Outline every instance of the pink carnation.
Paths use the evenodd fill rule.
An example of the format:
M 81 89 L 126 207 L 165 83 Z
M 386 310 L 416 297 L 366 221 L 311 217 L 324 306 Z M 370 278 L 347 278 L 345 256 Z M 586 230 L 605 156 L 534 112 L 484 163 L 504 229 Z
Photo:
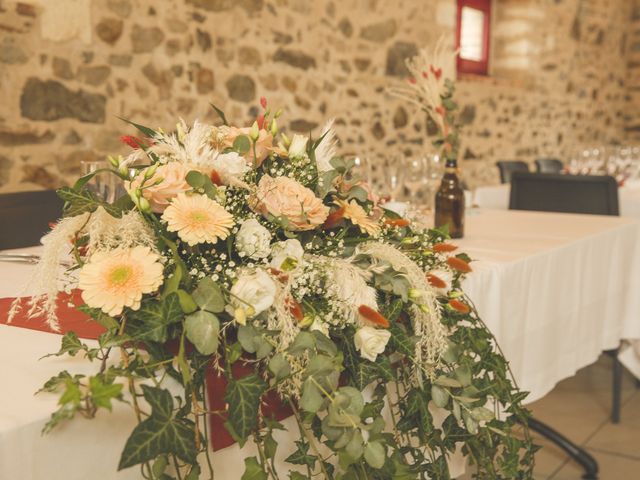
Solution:
M 319 198 L 309 189 L 289 177 L 271 177 L 266 175 L 261 178 L 254 196 L 252 204 L 254 210 L 265 216 L 281 217 L 288 220 L 290 230 L 311 230 L 323 224 L 329 213 L 329 207 L 325 206 Z

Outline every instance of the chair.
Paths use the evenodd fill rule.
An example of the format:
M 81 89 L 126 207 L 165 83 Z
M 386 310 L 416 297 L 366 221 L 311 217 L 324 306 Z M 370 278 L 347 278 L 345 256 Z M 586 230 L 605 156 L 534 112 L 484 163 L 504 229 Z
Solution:
M 500 172 L 501 183 L 505 184 L 511 182 L 512 174 L 515 172 L 529 172 L 529 168 L 527 163 L 522 161 L 497 161 L 496 164 Z
M 536 168 L 537 173 L 553 173 L 557 174 L 562 173 L 564 168 L 564 164 L 560 160 L 553 158 L 542 158 L 535 160 Z
M 538 174 L 517 172 L 512 176 L 509 209 L 605 215 L 619 216 L 618 184 L 615 179 L 609 176 L 588 176 L 549 174 Z M 613 359 L 612 400 L 611 421 L 619 424 L 620 418 L 622 378 L 622 367 L 618 359 L 618 349 L 605 351 Z
M 613 177 L 605 176 L 587 176 L 527 173 L 515 172 L 511 178 L 510 209 L 605 215 L 619 215 L 618 192 L 618 186 L 616 181 Z
M 0 250 L 25 247 L 38 245 L 42 236 L 50 229 L 49 223 L 58 220 L 62 213 L 63 202 L 52 189 L 45 191 L 37 191 L 0 194 L 0 225 Z

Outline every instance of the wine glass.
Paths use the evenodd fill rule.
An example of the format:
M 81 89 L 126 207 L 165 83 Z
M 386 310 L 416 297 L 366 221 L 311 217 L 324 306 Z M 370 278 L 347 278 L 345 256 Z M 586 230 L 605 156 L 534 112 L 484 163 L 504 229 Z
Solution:
M 393 156 L 388 156 L 383 159 L 383 167 L 382 171 L 384 175 L 382 181 L 390 201 L 401 201 L 402 192 L 404 185 L 404 170 L 402 167 L 401 157 Z
M 419 195 L 424 189 L 425 185 L 427 182 L 427 162 L 425 157 L 409 157 L 405 159 L 404 166 L 405 176 L 404 185 L 409 192 L 409 197 L 410 203 L 414 206 L 418 204 L 419 199 Z
M 101 170 L 111 169 L 110 163 L 104 160 L 81 160 L 81 170 L 83 176 L 91 173 L 95 173 L 92 179 L 85 185 L 88 190 L 95 194 L 97 198 L 111 204 L 117 199 L 118 195 L 124 191 L 122 183 L 119 177 L 110 172 Z

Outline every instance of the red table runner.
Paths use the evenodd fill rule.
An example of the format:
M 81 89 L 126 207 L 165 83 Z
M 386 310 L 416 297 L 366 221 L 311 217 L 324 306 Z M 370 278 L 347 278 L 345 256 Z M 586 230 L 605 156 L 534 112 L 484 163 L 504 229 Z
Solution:
M 79 291 L 75 290 L 72 294 L 60 293 L 57 301 L 59 322 L 61 331 L 57 333 L 49 327 L 44 317 L 27 318 L 29 297 L 22 297 L 24 307 L 12 321 L 8 324 L 8 313 L 14 298 L 0 298 L 0 323 L 21 328 L 25 328 L 57 334 L 65 334 L 71 331 L 75 332 L 79 338 L 96 340 L 106 330 L 85 314 L 75 308 L 83 303 Z M 227 385 L 226 379 L 209 368 L 206 377 L 207 395 L 209 409 L 214 411 L 225 410 L 226 406 L 224 399 Z M 210 433 L 210 444 L 214 450 L 219 450 L 234 444 L 235 442 L 224 426 L 225 419 L 218 415 L 209 415 Z M 281 420 L 292 415 L 291 410 L 280 401 L 274 391 L 264 397 L 262 412 L 266 416 Z M 255 372 L 251 366 L 237 362 L 232 369 L 234 378 L 238 378 Z

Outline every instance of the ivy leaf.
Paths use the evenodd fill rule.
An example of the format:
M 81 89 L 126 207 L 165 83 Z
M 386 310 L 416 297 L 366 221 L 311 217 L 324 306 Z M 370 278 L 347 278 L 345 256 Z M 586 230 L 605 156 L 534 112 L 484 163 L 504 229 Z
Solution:
M 202 309 L 214 313 L 219 313 L 223 311 L 225 306 L 224 298 L 221 290 L 218 284 L 213 281 L 214 280 L 209 277 L 202 279 L 192 294 L 192 296 L 197 305 Z
M 71 331 L 67 333 L 62 337 L 60 350 L 58 352 L 51 354 L 47 354 L 41 358 L 47 358 L 53 356 L 61 356 L 65 354 L 69 354 L 71 356 L 75 356 L 79 351 L 83 351 L 88 352 L 89 350 L 87 346 L 80 341 L 76 333 Z
M 173 418 L 173 400 L 168 390 L 142 385 L 143 392 L 145 400 L 151 405 L 152 412 L 149 417 L 136 426 L 126 443 L 119 462 L 118 470 L 149 461 L 163 454 L 174 454 L 183 461 L 189 463 L 195 463 L 197 454 L 193 426 L 189 421 Z
M 61 372 L 57 375 L 50 378 L 37 393 L 46 392 L 54 392 L 58 390 L 61 386 L 66 384 L 66 381 L 70 379 L 77 382 L 85 376 L 77 374 L 72 377 L 67 370 Z
M 99 375 L 89 379 L 89 388 L 93 402 L 98 407 L 105 408 L 111 411 L 112 407 L 111 401 L 114 399 L 122 399 L 123 384 L 115 384 L 111 382 L 104 382 Z
M 286 462 L 297 465 L 304 465 L 309 466 L 313 471 L 317 458 L 314 456 L 308 454 L 309 447 L 309 443 L 299 440 L 295 442 L 297 446 L 297 450 L 292 454 L 285 459 Z
M 167 329 L 168 325 L 178 322 L 182 316 L 182 311 L 178 296 L 175 292 L 168 295 L 160 301 L 155 299 L 144 302 L 139 311 L 134 314 L 135 321 L 131 325 L 130 335 L 136 340 L 149 340 L 157 342 L 163 342 L 167 340 Z
M 201 354 L 206 355 L 211 355 L 217 350 L 219 343 L 219 336 L 220 323 L 217 317 L 212 313 L 201 310 L 187 316 L 185 322 L 185 326 L 186 336 Z
M 260 400 L 267 387 L 266 383 L 256 374 L 252 374 L 237 380 L 233 380 L 229 382 L 224 399 L 229 406 L 229 413 L 226 425 L 230 426 L 229 432 L 240 445 L 242 447 L 249 436 L 257 426 L 257 418 Z
M 308 480 L 308 477 L 304 475 L 299 472 L 293 471 L 292 470 L 289 474 L 289 480 Z
M 118 471 L 151 460 L 163 454 L 174 454 L 184 462 L 191 463 L 196 461 L 196 448 L 193 429 L 186 421 L 173 418 L 163 418 L 152 415 L 136 426 L 126 443 L 119 462 Z
M 410 357 L 414 355 L 414 342 L 406 332 L 403 326 L 390 320 L 390 325 L 389 330 L 391 334 L 389 345 L 389 351 L 398 352 Z
M 260 465 L 256 457 L 245 458 L 245 471 L 240 480 L 266 480 L 269 478 Z
M 109 329 L 117 328 L 119 325 L 117 321 L 112 317 L 101 311 L 101 309 L 96 308 L 92 308 L 87 305 L 81 305 L 75 308 L 88 315 L 104 328 Z

